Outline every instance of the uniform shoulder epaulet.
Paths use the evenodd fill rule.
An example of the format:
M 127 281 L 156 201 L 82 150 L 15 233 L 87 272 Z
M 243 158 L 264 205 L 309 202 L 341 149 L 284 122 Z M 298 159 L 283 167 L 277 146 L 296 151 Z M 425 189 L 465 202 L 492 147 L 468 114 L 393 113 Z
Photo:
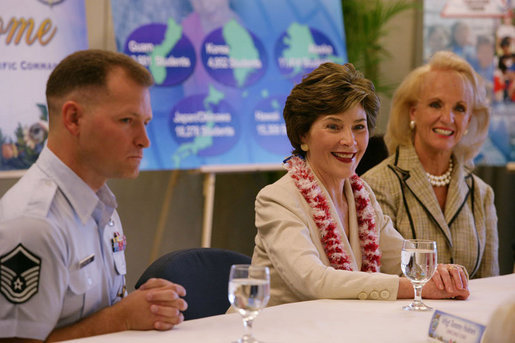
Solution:
M 26 206 L 26 213 L 36 216 L 46 217 L 47 214 L 52 204 L 55 195 L 58 188 L 57 184 L 51 179 L 42 179 L 37 182 L 36 191 L 32 193 L 28 202 Z

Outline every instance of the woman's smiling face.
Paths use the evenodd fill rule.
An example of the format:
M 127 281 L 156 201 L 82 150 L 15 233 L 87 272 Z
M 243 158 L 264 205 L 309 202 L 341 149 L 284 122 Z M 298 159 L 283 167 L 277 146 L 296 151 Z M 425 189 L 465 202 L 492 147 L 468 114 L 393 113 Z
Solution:
M 417 103 L 410 110 L 410 119 L 415 121 L 414 144 L 418 153 L 423 152 L 427 155 L 441 154 L 443 152 L 452 153 L 453 148 L 457 145 L 465 133 L 471 119 L 472 101 L 471 90 L 457 72 L 448 70 L 432 70 L 425 77 L 421 85 L 419 99 Z
M 306 157 L 314 171 L 327 188 L 329 185 L 325 182 L 340 182 L 344 179 L 352 176 L 367 147 L 369 136 L 366 113 L 360 104 L 356 104 L 345 112 L 321 116 L 315 120 L 303 140 L 303 143 L 309 147 Z

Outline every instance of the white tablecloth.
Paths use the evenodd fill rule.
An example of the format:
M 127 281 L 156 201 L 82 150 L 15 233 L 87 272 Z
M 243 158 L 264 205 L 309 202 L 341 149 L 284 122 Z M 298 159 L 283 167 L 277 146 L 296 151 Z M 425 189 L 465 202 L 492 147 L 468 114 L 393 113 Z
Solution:
M 416 313 L 404 311 L 400 308 L 411 301 L 405 299 L 396 301 L 354 300 L 328 300 L 324 299 L 281 305 L 264 309 L 255 320 L 253 332 L 256 338 L 267 343 L 281 342 L 290 343 L 313 343 L 333 341 L 338 342 L 410 343 L 427 342 L 427 334 L 433 311 Z M 92 337 L 73 341 L 82 343 L 145 342 L 219 342 L 228 343 L 240 337 L 244 332 L 240 314 L 235 313 L 187 321 L 168 332 L 144 331 L 128 331 Z M 515 297 L 515 274 L 472 280 L 469 285 L 471 295 L 467 301 L 451 300 L 423 300 L 431 307 L 486 325 L 493 311 L 505 300 Z

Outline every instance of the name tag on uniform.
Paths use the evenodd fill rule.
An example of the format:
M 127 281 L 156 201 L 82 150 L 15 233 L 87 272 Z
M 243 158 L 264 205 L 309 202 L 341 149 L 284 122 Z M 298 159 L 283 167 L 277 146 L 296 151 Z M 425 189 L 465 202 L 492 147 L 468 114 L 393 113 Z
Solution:
M 89 264 L 94 261 L 95 255 L 96 254 L 92 254 L 83 259 L 79 262 L 79 269 L 81 269 L 88 265 Z
M 481 339 L 486 328 L 485 326 L 480 324 L 439 310 L 435 310 L 430 325 L 428 334 L 432 341 L 441 342 L 472 343 L 480 343 Z

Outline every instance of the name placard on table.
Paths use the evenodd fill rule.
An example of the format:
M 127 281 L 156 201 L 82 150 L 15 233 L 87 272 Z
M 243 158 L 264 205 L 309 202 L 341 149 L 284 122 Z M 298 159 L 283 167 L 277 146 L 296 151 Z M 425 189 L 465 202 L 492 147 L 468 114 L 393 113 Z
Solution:
M 486 328 L 486 326 L 439 310 L 435 310 L 430 325 L 428 333 L 429 337 L 435 342 L 464 343 L 480 343 L 481 339 Z

